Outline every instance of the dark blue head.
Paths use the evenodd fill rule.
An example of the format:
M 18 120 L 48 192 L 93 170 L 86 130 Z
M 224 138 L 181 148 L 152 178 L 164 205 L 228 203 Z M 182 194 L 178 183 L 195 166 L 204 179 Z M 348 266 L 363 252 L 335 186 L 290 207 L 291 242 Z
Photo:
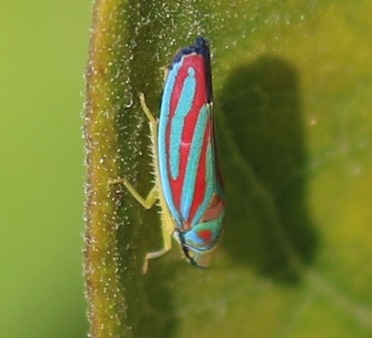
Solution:
M 205 72 L 207 84 L 208 92 L 208 101 L 211 102 L 213 101 L 213 93 L 212 80 L 210 60 L 209 44 L 208 40 L 202 37 L 196 37 L 195 44 L 184 48 L 179 51 L 174 58 L 169 68 L 172 69 L 174 64 L 179 62 L 183 57 L 194 53 L 200 55 L 204 58 L 205 68 Z

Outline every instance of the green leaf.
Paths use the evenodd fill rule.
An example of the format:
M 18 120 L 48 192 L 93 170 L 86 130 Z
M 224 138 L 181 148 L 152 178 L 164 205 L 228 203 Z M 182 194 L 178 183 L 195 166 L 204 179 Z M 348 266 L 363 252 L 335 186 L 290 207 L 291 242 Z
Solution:
M 143 1 L 96 0 L 87 78 L 86 130 L 88 178 L 87 192 L 86 275 L 92 337 L 369 337 L 372 332 L 372 276 L 370 248 L 371 192 L 371 106 L 372 52 L 369 35 L 371 5 L 368 1 L 348 2 L 216 1 Z M 192 43 L 197 35 L 205 35 L 212 44 L 216 116 L 219 148 L 228 199 L 225 235 L 214 266 L 206 271 L 185 264 L 177 247 L 163 258 L 151 261 L 147 275 L 140 273 L 145 253 L 160 248 L 161 240 L 157 209 L 145 211 L 122 186 L 109 184 L 112 179 L 124 177 L 133 182 L 144 196 L 152 188 L 149 150 L 148 127 L 137 97 L 139 91 L 144 92 L 151 110 L 157 115 L 162 85 L 162 68 L 179 48 Z

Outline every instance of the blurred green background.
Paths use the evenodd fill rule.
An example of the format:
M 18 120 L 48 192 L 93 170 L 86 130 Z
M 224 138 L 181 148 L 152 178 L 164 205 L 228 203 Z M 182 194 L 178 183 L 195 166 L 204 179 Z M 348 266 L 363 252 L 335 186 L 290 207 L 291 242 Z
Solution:
M 0 143 L 1 164 L 0 175 L 1 197 L 0 208 L 0 264 L 1 268 L 0 285 L 0 337 L 8 338 L 29 337 L 85 337 L 87 330 L 82 272 L 82 244 L 83 222 L 82 217 L 83 195 L 83 162 L 82 117 L 84 82 L 83 75 L 86 62 L 92 1 L 66 1 L 37 0 L 33 1 L 2 1 L 0 15 L 0 93 Z

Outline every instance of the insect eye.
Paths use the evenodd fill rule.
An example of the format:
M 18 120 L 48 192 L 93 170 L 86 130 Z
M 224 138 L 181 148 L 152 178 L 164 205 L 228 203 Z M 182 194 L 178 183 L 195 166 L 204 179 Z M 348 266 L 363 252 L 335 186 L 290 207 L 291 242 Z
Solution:
M 184 254 L 187 259 L 191 264 L 196 266 L 198 265 L 192 256 L 191 257 L 190 251 L 187 245 L 186 245 L 184 233 L 180 232 L 177 232 L 182 248 L 182 250 Z

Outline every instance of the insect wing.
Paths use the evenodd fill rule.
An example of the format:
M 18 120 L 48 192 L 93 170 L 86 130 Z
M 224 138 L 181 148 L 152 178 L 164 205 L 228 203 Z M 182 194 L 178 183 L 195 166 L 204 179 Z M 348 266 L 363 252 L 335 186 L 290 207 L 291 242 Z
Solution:
M 179 230 L 185 232 L 189 230 L 195 225 L 205 220 L 205 216 L 210 208 L 211 203 L 215 203 L 216 196 L 221 196 L 221 185 L 216 154 L 214 130 L 212 115 L 212 88 L 209 51 L 204 39 L 200 38 L 195 45 L 181 50 L 176 56 L 170 68 L 165 85 L 160 115 L 158 147 L 159 151 L 159 163 L 160 177 L 165 200 Z M 223 203 L 222 198 L 218 198 L 218 202 Z

